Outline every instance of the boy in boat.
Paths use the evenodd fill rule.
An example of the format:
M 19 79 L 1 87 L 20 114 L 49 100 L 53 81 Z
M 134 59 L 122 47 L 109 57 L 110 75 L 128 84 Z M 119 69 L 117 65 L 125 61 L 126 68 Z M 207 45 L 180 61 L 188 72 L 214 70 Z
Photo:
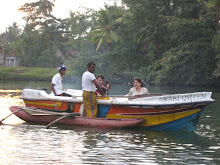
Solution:
M 98 75 L 96 78 L 96 80 L 98 84 L 101 88 L 104 94 L 106 95 L 106 88 L 103 86 L 102 85 L 104 81 L 104 76 L 102 75 Z M 98 89 L 96 91 L 96 95 L 100 95 L 100 93 Z
M 100 86 L 97 82 L 94 73 L 96 68 L 96 64 L 93 62 L 89 62 L 87 65 L 87 70 L 82 76 L 82 81 L 83 99 L 83 103 L 86 111 L 87 117 L 93 117 L 93 118 L 97 116 L 97 103 L 96 96 L 95 91 L 96 93 L 96 87 L 100 92 L 103 97 L 104 95 L 104 94 Z
M 58 68 L 59 73 L 57 73 L 57 74 L 53 76 L 51 84 L 51 89 L 54 95 L 57 96 L 65 96 L 70 97 L 72 96 L 66 93 L 62 90 L 62 78 L 64 74 L 65 76 L 66 68 L 64 65 L 60 65 Z

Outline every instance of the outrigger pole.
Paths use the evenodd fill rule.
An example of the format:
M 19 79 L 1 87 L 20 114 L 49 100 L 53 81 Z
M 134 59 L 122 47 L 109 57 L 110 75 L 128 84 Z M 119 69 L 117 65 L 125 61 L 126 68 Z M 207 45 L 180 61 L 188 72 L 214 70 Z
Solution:
M 64 116 L 62 116 L 59 118 L 53 121 L 46 126 L 47 129 L 49 129 L 51 125 L 52 125 L 57 122 L 67 117 L 72 117 L 79 116 L 79 114 L 77 113 L 65 113 Z
M 55 123 L 63 119 L 64 118 L 69 117 L 73 117 L 81 115 L 78 113 L 64 113 L 50 112 L 49 115 L 60 116 L 59 118 L 51 122 L 45 127 L 44 128 L 48 129 Z M 22 111 L 26 109 L 24 108 L 19 108 L 19 109 L 15 111 L 1 120 L 0 123 L 0 125 L 4 124 L 2 122 L 13 114 L 17 113 L 18 111 Z M 36 108 L 25 108 L 28 109 L 31 111 L 32 111 L 44 114 L 46 111 L 45 111 L 41 109 L 37 110 Z M 12 126 L 17 126 L 15 125 L 9 125 Z M 7 125 L 9 124 L 5 124 L 3 125 Z M 29 125 L 28 126 L 29 128 Z
M 15 111 L 1 120 L 0 123 L 0 125 L 9 126 L 23 127 L 26 127 L 31 128 L 29 127 L 38 128 L 44 128 L 46 127 L 39 126 L 25 125 L 20 125 L 6 124 L 2 123 L 2 122 L 12 115 L 18 112 L 19 111 L 23 111 L 23 108 L 19 108 L 19 109 Z
M 24 110 L 20 108 L 19 109 L 15 111 L 1 120 L 0 123 L 0 125 L 3 124 L 2 122 L 9 117 L 14 114 L 18 112 L 19 111 Z

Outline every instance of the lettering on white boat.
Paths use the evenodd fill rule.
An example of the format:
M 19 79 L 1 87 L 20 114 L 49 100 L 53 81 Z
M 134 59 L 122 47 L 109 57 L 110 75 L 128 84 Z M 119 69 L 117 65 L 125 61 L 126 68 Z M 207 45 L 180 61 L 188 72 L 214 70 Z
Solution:
M 160 97 L 158 102 L 164 102 L 162 103 L 169 102 L 185 102 L 199 100 L 206 100 L 207 98 L 206 94 L 204 93 L 200 93 L 202 94 L 197 94 L 181 95 L 176 95 L 175 97 L 175 95 L 163 97 Z

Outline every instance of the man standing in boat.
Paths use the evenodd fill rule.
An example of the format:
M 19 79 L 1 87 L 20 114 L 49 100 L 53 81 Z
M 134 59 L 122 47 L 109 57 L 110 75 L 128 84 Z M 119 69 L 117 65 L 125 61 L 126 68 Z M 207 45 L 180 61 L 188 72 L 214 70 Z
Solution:
M 104 94 L 100 86 L 97 82 L 96 79 L 95 75 L 92 73 L 94 73 L 96 68 L 96 64 L 93 62 L 89 62 L 87 65 L 87 70 L 82 76 L 82 82 L 83 98 L 83 102 L 87 115 L 85 116 L 89 117 L 93 117 L 93 118 L 97 116 L 97 103 L 96 96 L 95 91 L 96 93 L 96 88 L 99 90 L 101 95 L 104 96 Z
M 57 73 L 57 74 L 53 76 L 51 84 L 51 89 L 52 91 L 55 96 L 66 96 L 71 97 L 71 96 L 63 91 L 62 86 L 62 78 L 64 74 L 65 76 L 66 68 L 64 65 L 60 65 L 58 68 L 59 73 Z

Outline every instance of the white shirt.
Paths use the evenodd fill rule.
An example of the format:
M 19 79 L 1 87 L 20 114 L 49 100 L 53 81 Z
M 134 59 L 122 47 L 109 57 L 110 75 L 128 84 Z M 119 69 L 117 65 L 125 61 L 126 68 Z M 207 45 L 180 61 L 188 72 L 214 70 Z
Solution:
M 94 74 L 88 71 L 86 71 L 82 76 L 82 90 L 85 91 L 94 91 L 94 92 L 96 91 L 96 87 L 94 83 L 92 81 L 96 79 Z
M 128 95 L 131 96 L 140 95 L 145 94 L 149 94 L 148 90 L 146 89 L 148 88 L 142 87 L 141 86 L 141 91 L 139 93 L 137 92 L 135 87 L 132 87 L 129 92 Z
M 58 74 L 54 75 L 53 79 L 52 77 L 52 82 L 50 83 L 54 84 L 54 89 L 57 95 L 59 95 L 63 93 L 64 91 L 62 89 L 62 78 L 60 74 L 61 73 L 56 73 Z

